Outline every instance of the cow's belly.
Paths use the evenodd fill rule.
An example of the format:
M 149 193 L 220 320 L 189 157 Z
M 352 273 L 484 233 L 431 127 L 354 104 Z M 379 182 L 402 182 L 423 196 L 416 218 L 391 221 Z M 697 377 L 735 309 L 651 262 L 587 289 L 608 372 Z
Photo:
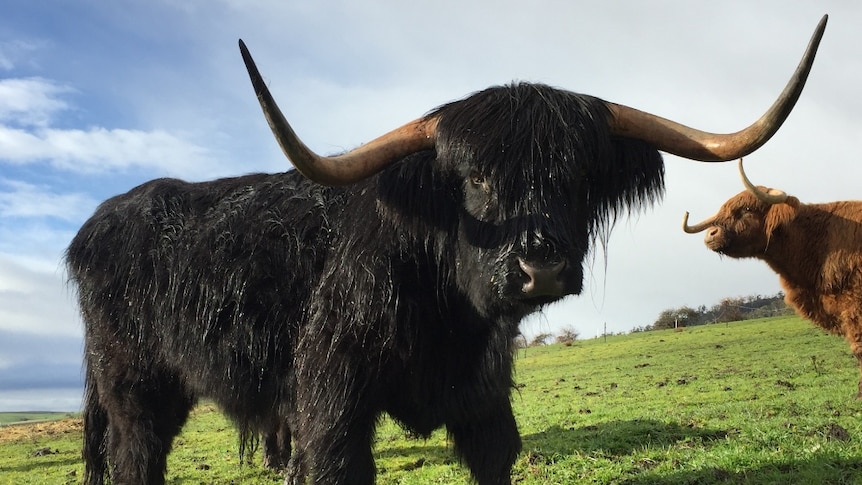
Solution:
M 424 438 L 428 437 L 435 430 L 444 425 L 445 421 L 444 411 L 441 407 L 439 401 L 429 396 L 424 399 L 418 396 L 410 397 L 403 395 L 397 395 L 398 391 L 394 389 L 387 400 L 387 405 L 384 410 L 394 419 L 411 432 Z

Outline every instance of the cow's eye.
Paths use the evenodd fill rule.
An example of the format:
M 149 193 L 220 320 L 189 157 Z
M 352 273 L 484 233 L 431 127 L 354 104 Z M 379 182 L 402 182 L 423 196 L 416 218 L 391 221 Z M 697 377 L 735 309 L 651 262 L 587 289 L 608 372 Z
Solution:
M 478 171 L 474 171 L 470 173 L 469 179 L 470 183 L 474 188 L 479 189 L 486 193 L 491 193 L 490 185 L 486 176 Z
M 473 171 L 470 175 L 470 182 L 475 186 L 480 187 L 484 187 L 487 183 L 484 175 L 477 171 Z

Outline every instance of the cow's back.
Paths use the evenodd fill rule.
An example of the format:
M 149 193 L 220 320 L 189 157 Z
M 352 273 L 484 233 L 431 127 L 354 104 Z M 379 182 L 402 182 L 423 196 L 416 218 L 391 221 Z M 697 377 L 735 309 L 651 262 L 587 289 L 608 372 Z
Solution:
M 202 183 L 188 183 L 173 179 L 154 180 L 103 203 L 79 231 L 66 253 L 71 280 L 76 283 L 86 330 L 88 361 L 115 360 L 133 367 L 166 369 L 179 375 L 194 394 L 216 398 L 231 415 L 257 414 L 246 407 L 258 401 L 263 409 L 281 394 L 286 367 L 290 361 L 293 335 L 326 253 L 328 229 L 324 212 L 334 204 L 328 198 L 332 190 L 313 185 L 294 172 L 275 175 L 253 175 Z

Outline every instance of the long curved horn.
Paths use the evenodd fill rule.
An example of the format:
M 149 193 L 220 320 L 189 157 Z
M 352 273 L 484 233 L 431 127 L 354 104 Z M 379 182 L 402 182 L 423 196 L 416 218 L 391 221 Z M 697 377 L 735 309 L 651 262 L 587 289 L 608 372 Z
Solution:
M 815 55 L 826 26 L 828 16 L 824 15 L 817 26 L 799 65 L 779 97 L 764 115 L 748 127 L 733 134 L 717 134 L 705 132 L 626 106 L 612 103 L 607 103 L 611 113 L 610 125 L 612 134 L 626 137 L 640 139 L 653 145 L 660 150 L 686 158 L 705 162 L 726 161 L 742 157 L 752 152 L 764 144 L 775 134 L 792 110 L 801 93 L 813 63 Z
M 770 189 L 765 192 L 756 187 L 747 177 L 744 171 L 742 158 L 740 158 L 738 165 L 739 170 L 742 181 L 747 190 L 763 202 L 771 205 L 785 202 L 788 196 L 785 192 L 777 189 Z
M 683 231 L 690 234 L 698 233 L 703 231 L 713 225 L 716 217 L 714 216 L 700 223 L 693 226 L 688 225 L 689 212 L 685 212 L 682 225 Z
M 327 185 L 347 185 L 358 181 L 378 172 L 393 162 L 415 152 L 435 148 L 437 119 L 433 117 L 420 118 L 408 123 L 342 155 L 330 157 L 319 156 L 307 147 L 298 137 L 280 110 L 267 87 L 243 41 L 239 39 L 239 46 L 252 83 L 264 114 L 275 137 L 286 156 L 301 173 L 311 180 Z

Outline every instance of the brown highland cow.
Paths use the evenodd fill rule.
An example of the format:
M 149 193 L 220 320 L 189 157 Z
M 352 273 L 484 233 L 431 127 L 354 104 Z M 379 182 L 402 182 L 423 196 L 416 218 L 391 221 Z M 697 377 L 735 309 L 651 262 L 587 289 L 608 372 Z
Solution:
M 740 159 L 739 168 L 746 190 L 729 199 L 713 217 L 693 226 L 688 226 L 688 212 L 683 220 L 683 230 L 688 233 L 706 232 L 705 243 L 712 251 L 734 258 L 756 258 L 765 261 L 780 277 L 780 282 L 786 293 L 785 301 L 800 315 L 828 331 L 845 337 L 862 370 L 862 201 L 840 201 L 816 204 L 805 204 L 781 191 L 753 185 L 746 176 Z M 862 380 L 860 380 L 858 398 L 862 398 Z

